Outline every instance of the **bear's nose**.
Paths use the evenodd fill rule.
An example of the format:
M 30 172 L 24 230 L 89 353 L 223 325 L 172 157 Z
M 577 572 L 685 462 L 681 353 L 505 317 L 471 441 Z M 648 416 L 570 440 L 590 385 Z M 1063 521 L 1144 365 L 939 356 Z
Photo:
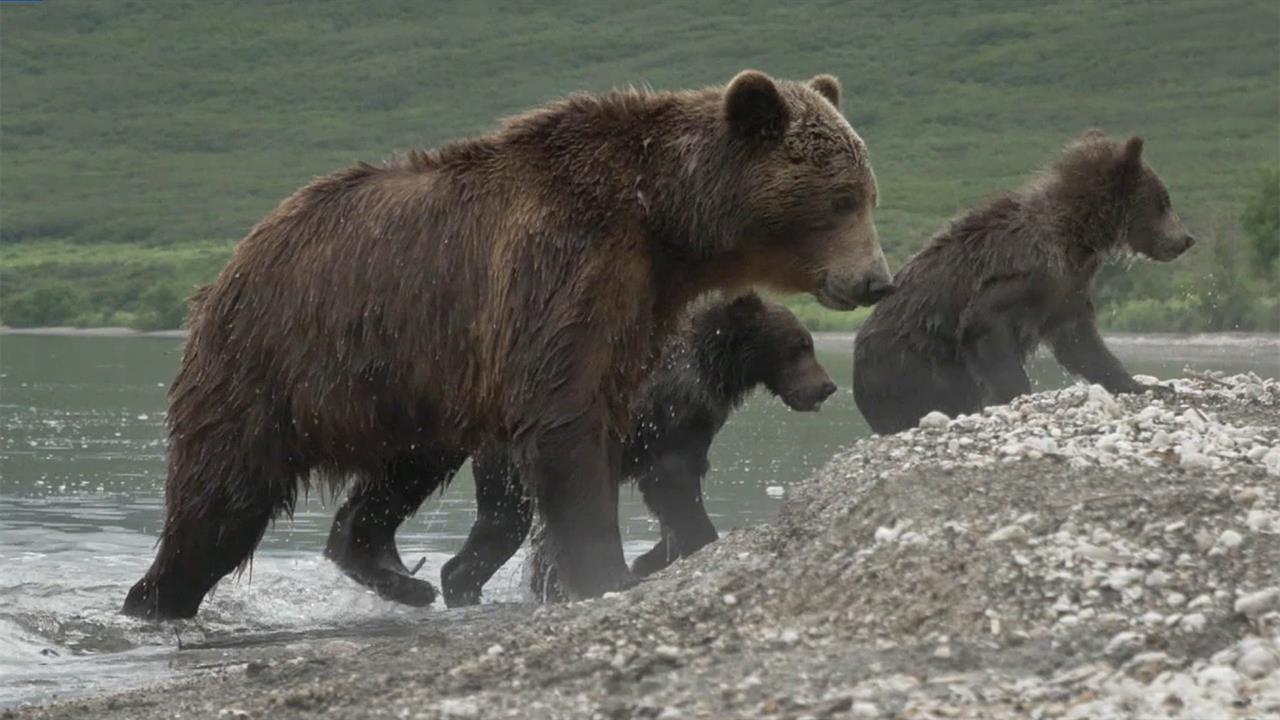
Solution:
M 1192 247 L 1196 242 L 1195 237 L 1189 234 L 1184 237 L 1184 249 L 1188 249 Z
M 832 395 L 837 389 L 836 384 L 828 379 L 819 389 L 819 397 L 824 400 Z

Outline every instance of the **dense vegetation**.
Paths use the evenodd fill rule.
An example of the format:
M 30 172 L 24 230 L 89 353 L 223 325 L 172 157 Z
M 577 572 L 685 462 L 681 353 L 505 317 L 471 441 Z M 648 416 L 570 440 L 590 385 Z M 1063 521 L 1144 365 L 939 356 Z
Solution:
M 1028 176 L 1065 142 L 1089 126 L 1147 137 L 1147 157 L 1169 183 L 1176 207 L 1204 242 L 1175 264 L 1109 268 L 1101 283 L 1104 319 L 1112 328 L 1137 330 L 1276 329 L 1280 319 L 1276 266 L 1280 171 L 1280 7 L 1268 0 L 1138 3 L 1081 0 L 1055 6 L 980 0 L 793 4 L 758 1 L 687 3 L 495 3 L 422 4 L 404 0 L 273 2 L 99 0 L 0 7 L 0 320 L 11 325 L 79 324 L 172 327 L 182 318 L 182 300 L 194 283 L 210 280 L 250 225 L 309 177 L 353 162 L 492 128 L 497 118 L 574 89 L 599 90 L 630 83 L 669 88 L 720 83 L 745 66 L 795 78 L 833 71 L 846 85 L 845 112 L 871 146 L 881 188 L 880 230 L 892 264 L 902 261 L 949 215 Z M 860 315 L 827 313 L 805 299 L 794 305 L 816 328 L 846 327 Z

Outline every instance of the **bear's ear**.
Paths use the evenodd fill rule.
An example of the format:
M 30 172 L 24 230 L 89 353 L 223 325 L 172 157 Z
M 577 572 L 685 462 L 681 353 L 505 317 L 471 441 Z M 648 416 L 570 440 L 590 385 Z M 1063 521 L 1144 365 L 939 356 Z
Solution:
M 744 136 L 777 136 L 782 134 L 789 120 L 789 114 L 786 104 L 773 80 L 761 72 L 746 69 L 737 75 L 730 83 L 725 95 L 724 106 L 725 116 L 732 130 Z
M 1144 142 L 1142 138 L 1136 136 L 1131 138 L 1125 143 L 1123 151 L 1122 160 L 1123 165 L 1127 168 L 1134 169 L 1140 168 L 1141 158 Z
M 764 304 L 762 299 L 755 290 L 748 290 L 739 294 L 731 300 L 728 305 L 729 311 L 735 315 L 743 317 L 754 315 L 760 313 L 764 308 Z
M 810 87 L 816 91 L 829 101 L 834 106 L 839 108 L 841 95 L 842 91 L 841 86 L 837 78 L 828 74 L 823 74 L 813 77 L 809 82 Z
M 1142 160 L 1141 155 L 1143 148 L 1143 139 L 1139 137 L 1133 137 L 1126 141 L 1120 151 L 1120 157 L 1118 163 L 1118 170 L 1121 192 L 1128 193 L 1136 190 L 1142 176 Z
M 1084 142 L 1090 142 L 1103 140 L 1106 136 L 1104 131 L 1098 128 L 1089 128 L 1081 135 L 1080 140 Z

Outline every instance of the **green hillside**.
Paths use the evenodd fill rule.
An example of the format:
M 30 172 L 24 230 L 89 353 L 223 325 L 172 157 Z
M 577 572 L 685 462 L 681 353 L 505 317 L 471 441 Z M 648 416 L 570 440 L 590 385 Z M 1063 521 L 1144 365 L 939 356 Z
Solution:
M 493 127 L 499 117 L 568 92 L 637 84 L 674 88 L 723 82 L 745 66 L 792 78 L 834 72 L 846 86 L 845 112 L 869 144 L 881 186 L 880 230 L 892 262 L 905 258 L 942 220 L 984 196 L 1021 181 L 1067 140 L 1089 126 L 1147 137 L 1147 157 L 1169 183 L 1176 207 L 1200 235 L 1216 237 L 1174 267 L 1143 265 L 1105 283 L 1116 327 L 1179 329 L 1223 324 L 1255 327 L 1275 319 L 1275 269 L 1259 266 L 1238 220 L 1268 172 L 1280 166 L 1280 6 L 1271 1 L 1137 3 L 1084 0 L 1054 4 L 979 1 L 784 3 L 771 2 L 607 3 L 533 2 L 430 4 L 406 0 L 229 2 L 97 0 L 0 6 L 0 319 L 11 324 L 86 323 L 173 324 L 189 285 L 211 277 L 252 223 L 309 178 L 334 168 Z M 1209 317 L 1225 292 L 1247 297 L 1235 320 Z M 814 312 L 806 316 L 822 325 L 845 319 Z M 1211 298 L 1202 287 L 1207 273 L 1219 278 Z

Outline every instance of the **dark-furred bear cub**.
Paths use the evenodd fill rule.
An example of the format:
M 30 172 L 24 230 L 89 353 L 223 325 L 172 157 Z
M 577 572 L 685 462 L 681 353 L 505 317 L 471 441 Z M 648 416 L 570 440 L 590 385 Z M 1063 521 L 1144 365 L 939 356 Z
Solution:
M 708 454 L 712 442 L 733 411 L 761 384 L 797 412 L 816 410 L 837 388 L 815 357 L 812 336 L 788 309 L 749 293 L 734 300 L 705 302 L 689 315 L 687 324 L 666 347 L 660 366 L 653 373 L 633 412 L 633 429 L 622 449 L 622 477 L 637 484 L 649 509 L 660 520 L 662 539 L 649 551 L 634 561 L 632 569 L 639 576 L 648 575 L 716 540 L 718 535 L 703 505 L 702 481 L 709 469 Z M 528 534 L 532 513 L 527 493 L 505 449 L 491 445 L 474 458 L 477 493 L 477 519 L 463 550 L 442 569 L 443 594 L 450 607 L 477 603 L 484 583 L 513 555 Z

